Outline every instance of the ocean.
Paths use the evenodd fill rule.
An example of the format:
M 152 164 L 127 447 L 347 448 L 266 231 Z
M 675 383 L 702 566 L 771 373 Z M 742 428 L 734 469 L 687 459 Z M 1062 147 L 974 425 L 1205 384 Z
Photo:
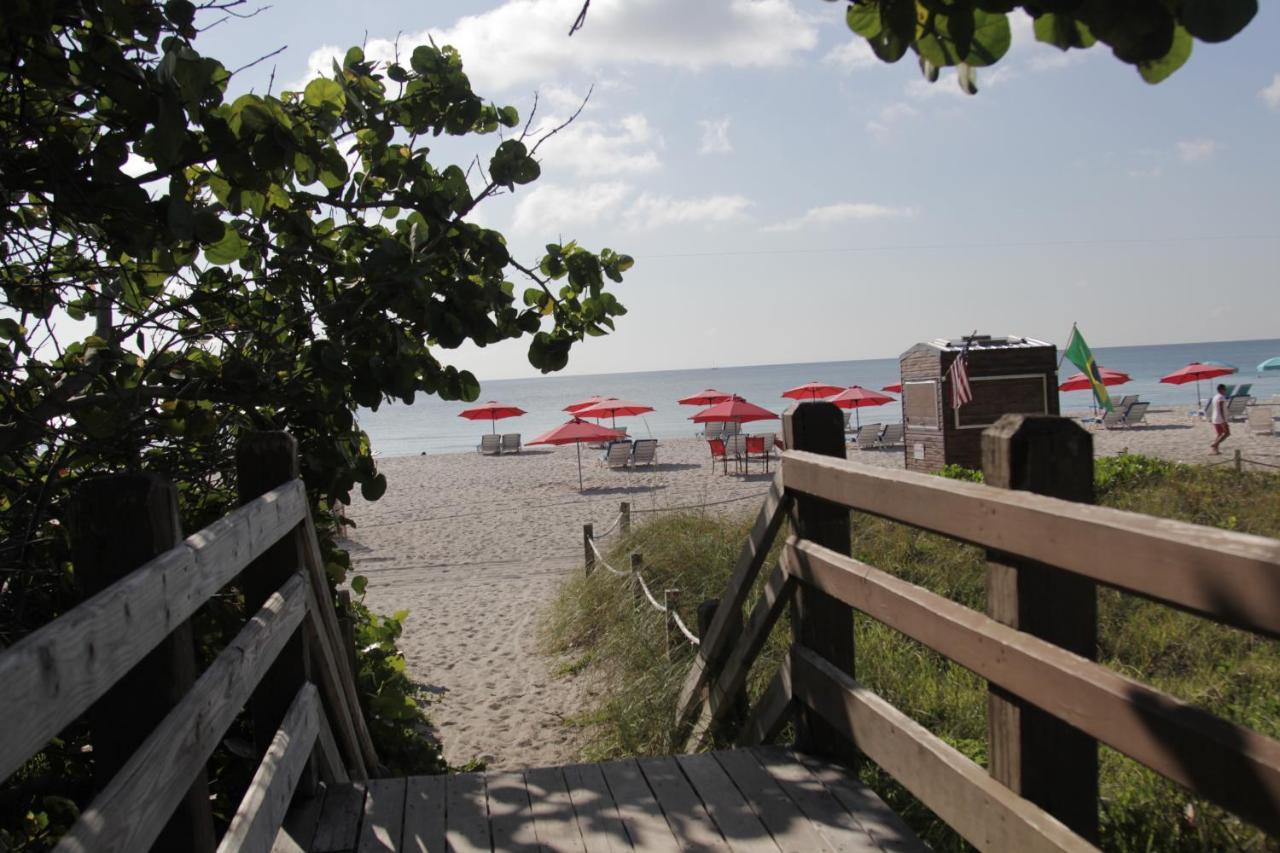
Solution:
M 794 401 L 780 397 L 783 390 L 812 381 L 848 386 L 856 384 L 875 390 L 899 380 L 898 358 L 573 376 L 551 375 L 531 378 L 482 381 L 479 401 L 496 400 L 523 408 L 528 415 L 497 421 L 497 432 L 520 432 L 526 441 L 568 419 L 562 407 L 599 394 L 654 406 L 654 413 L 618 419 L 618 426 L 627 425 L 631 436 L 664 439 L 694 436 L 700 429 L 688 419 L 699 408 L 679 405 L 674 401 L 709 387 L 737 395 L 780 414 Z M 1239 367 L 1239 374 L 1218 380 L 1229 383 L 1253 382 L 1253 395 L 1264 399 L 1280 394 L 1280 374 L 1255 376 L 1255 365 L 1280 353 L 1280 339 L 1095 348 L 1098 364 L 1130 374 L 1134 381 L 1111 389 L 1114 395 L 1137 394 L 1157 407 L 1194 409 L 1197 392 L 1194 383 L 1181 386 L 1162 384 L 1158 379 L 1192 361 L 1221 361 Z M 383 404 L 377 411 L 361 410 L 358 417 L 379 456 L 396 456 L 473 451 L 481 434 L 490 431 L 490 422 L 464 419 L 457 414 L 470 404 L 422 396 L 413 405 Z M 859 409 L 861 421 L 887 423 L 901 421 L 897 403 Z M 1063 392 L 1059 400 L 1063 411 L 1088 409 L 1092 397 L 1089 392 Z M 1077 370 L 1068 362 L 1059 373 L 1059 382 Z M 1211 383 L 1203 382 L 1200 393 L 1209 391 Z

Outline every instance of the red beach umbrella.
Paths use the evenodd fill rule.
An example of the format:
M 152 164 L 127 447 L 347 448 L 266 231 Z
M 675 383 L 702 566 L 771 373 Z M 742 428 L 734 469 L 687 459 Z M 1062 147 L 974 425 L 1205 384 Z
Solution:
M 732 399 L 735 395 L 711 389 L 705 389 L 705 390 L 678 400 L 678 404 L 684 405 L 705 406 L 709 406 L 724 402 Z
M 615 399 L 609 399 L 585 408 L 578 409 L 573 413 L 578 417 L 602 418 L 608 416 L 612 418 L 616 427 L 616 416 L 634 416 L 654 411 L 653 407 L 628 401 Z
M 902 387 L 901 383 L 895 383 L 881 387 L 882 391 L 900 394 L 902 393 Z
M 857 410 L 862 407 L 877 406 L 895 402 L 895 399 L 884 394 L 857 385 L 853 385 L 827 400 L 841 408 L 851 409 L 855 410 L 855 424 L 860 427 L 860 421 Z
M 607 396 L 594 396 L 587 399 L 571 404 L 563 409 L 564 411 L 576 414 L 579 410 L 584 409 L 605 401 L 615 399 L 615 398 Z
M 459 416 L 472 420 L 491 419 L 491 429 L 496 432 L 496 420 L 523 415 L 525 411 L 513 405 L 499 403 L 494 401 L 490 401 L 459 412 Z
M 825 398 L 840 393 L 845 387 L 815 382 L 810 382 L 784 391 L 781 396 L 785 398 L 815 400 L 819 398 Z
M 1083 373 L 1075 373 L 1058 386 L 1060 391 L 1075 391 L 1092 389 L 1092 385 L 1088 377 Z M 1120 385 L 1131 381 L 1131 376 L 1126 373 L 1106 368 L 1099 367 L 1098 371 L 1104 385 L 1109 386 Z
M 710 407 L 689 418 L 697 423 L 721 421 L 728 422 L 744 422 L 768 419 L 778 419 L 777 414 L 761 407 L 750 403 L 739 397 L 735 396 L 728 400 Z
M 530 445 L 564 445 L 572 443 L 577 445 L 579 484 L 580 491 L 583 489 L 580 446 L 582 441 L 601 441 L 620 438 L 621 434 L 614 430 L 584 421 L 576 417 L 526 443 Z
M 1161 378 L 1160 383 L 1180 385 L 1195 381 L 1197 388 L 1197 404 L 1200 405 L 1202 400 L 1199 385 L 1200 379 L 1210 379 L 1231 374 L 1237 372 L 1235 368 L 1221 365 L 1193 362 L 1176 371 Z

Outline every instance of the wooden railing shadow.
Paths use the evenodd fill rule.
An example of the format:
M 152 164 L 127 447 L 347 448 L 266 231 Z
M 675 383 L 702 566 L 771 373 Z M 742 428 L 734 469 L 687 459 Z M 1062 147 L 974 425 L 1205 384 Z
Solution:
M 213 850 L 216 843 L 204 765 L 243 709 L 248 708 L 261 761 L 218 849 L 269 849 L 296 791 L 309 791 L 318 778 L 330 784 L 366 779 L 379 765 L 358 700 L 352 668 L 328 583 L 291 435 L 262 432 L 248 437 L 236 454 L 241 507 L 186 539 L 180 532 L 175 488 L 154 474 L 121 475 L 87 482 L 75 497 L 72 532 L 77 574 L 89 596 L 84 602 L 0 653 L 0 721 L 0 779 L 10 776 L 76 719 L 87 717 L 94 751 L 95 796 L 56 848 L 61 851 Z M 200 607 L 230 584 L 243 591 L 247 617 L 243 627 L 202 673 L 197 673 L 190 619 Z
M 711 620 L 679 698 L 677 717 L 687 751 L 730 738 L 744 745 L 771 742 L 789 721 L 795 724 L 797 748 L 851 765 L 869 758 L 975 847 L 994 850 L 1091 849 L 1098 832 L 1097 743 L 1107 745 L 1270 833 L 1280 833 L 1280 743 L 1095 663 L 1098 583 L 1269 638 L 1280 637 L 1280 541 L 1092 506 L 1092 448 L 1089 434 L 1063 418 L 1008 415 L 984 435 L 985 486 L 845 461 L 839 410 L 826 403 L 794 406 L 784 419 L 789 449 Z M 989 683 L 988 730 L 989 773 L 855 680 L 852 620 L 854 608 L 969 669 Z M 975 611 L 850 557 L 850 510 L 881 516 L 986 549 L 988 556 L 988 614 Z M 792 645 L 784 661 L 744 720 L 740 712 L 747 676 L 785 605 L 791 608 Z M 742 612 L 778 531 L 789 518 L 793 532 L 749 616 Z

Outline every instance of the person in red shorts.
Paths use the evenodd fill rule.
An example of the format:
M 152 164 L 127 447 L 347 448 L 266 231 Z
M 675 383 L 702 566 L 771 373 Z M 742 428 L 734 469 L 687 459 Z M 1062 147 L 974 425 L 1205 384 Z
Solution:
M 1211 455 L 1220 455 L 1219 447 L 1224 440 L 1230 436 L 1230 430 L 1226 412 L 1226 386 L 1220 383 L 1217 387 L 1217 392 L 1210 402 L 1210 420 L 1217 436 L 1210 446 Z

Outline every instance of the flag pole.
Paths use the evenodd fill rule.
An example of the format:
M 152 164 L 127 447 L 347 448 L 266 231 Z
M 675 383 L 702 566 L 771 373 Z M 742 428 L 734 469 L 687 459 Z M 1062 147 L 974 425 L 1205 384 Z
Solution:
M 1063 363 L 1066 359 L 1066 354 L 1070 347 L 1077 330 L 1077 323 L 1073 322 L 1072 328 L 1068 338 L 1066 346 L 1063 349 L 1062 354 L 1059 360 L 1057 370 L 1060 372 Z

